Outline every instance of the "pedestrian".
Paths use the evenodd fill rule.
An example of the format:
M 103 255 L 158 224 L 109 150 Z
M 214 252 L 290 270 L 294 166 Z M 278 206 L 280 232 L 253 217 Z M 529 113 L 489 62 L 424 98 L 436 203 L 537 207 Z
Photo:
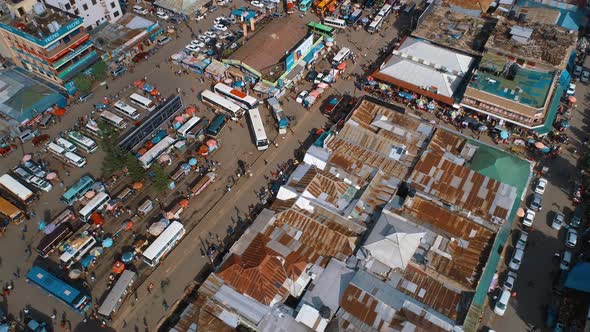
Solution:
M 108 90 L 109 90 L 109 88 L 108 83 L 106 86 L 105 84 L 105 89 Z
M 166 312 L 169 308 L 169 306 L 165 300 L 164 300 L 162 304 L 163 307 Z
M 152 289 L 154 288 L 154 284 L 152 283 L 151 282 L 148 286 L 147 290 L 149 291 L 147 292 L 151 294 Z

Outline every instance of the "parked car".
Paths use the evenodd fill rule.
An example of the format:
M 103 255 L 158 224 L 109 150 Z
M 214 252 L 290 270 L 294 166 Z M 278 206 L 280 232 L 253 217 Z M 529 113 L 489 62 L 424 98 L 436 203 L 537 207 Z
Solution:
M 315 79 L 318 74 L 318 72 L 314 70 L 312 70 L 308 72 L 305 77 L 305 80 L 309 82 L 314 82 Z
M 236 18 L 232 16 L 232 17 L 227 18 L 226 21 L 227 23 L 232 24 L 236 24 L 238 22 Z
M 564 214 L 560 213 L 556 213 L 554 217 L 553 218 L 551 226 L 552 228 L 557 230 L 561 229 L 565 222 L 565 218 Z
M 575 210 L 571 220 L 570 222 L 570 226 L 574 228 L 578 228 L 580 227 L 582 223 L 582 219 L 584 214 L 584 209 L 583 205 L 578 205 Z
M 562 258 L 560 264 L 560 269 L 563 270 L 568 271 L 571 265 L 572 260 L 573 256 L 572 251 L 567 250 L 563 253 Z
M 581 80 L 583 82 L 589 82 L 590 80 L 590 72 L 586 71 L 583 71 L 581 77 L 580 81 Z
M 205 34 L 204 35 L 207 37 L 212 38 L 216 38 L 217 36 L 217 34 L 211 31 L 207 31 L 203 33 Z
M 221 39 L 227 39 L 227 38 L 232 36 L 231 32 L 225 32 L 219 35 L 220 40 Z
M 221 24 L 216 24 L 211 28 L 217 31 L 227 31 L 227 27 L 225 25 Z
M 133 11 L 138 14 L 145 15 L 147 15 L 149 13 L 148 10 L 138 5 L 134 5 L 133 7 Z
M 159 44 L 161 46 L 166 44 L 173 40 L 169 37 L 165 36 L 161 37 L 157 40 L 158 46 Z
M 195 20 L 198 21 L 200 21 L 206 18 L 206 13 L 199 13 L 201 14 L 197 14 L 195 17 Z
M 214 20 L 214 25 L 219 24 L 223 21 L 227 19 L 223 16 L 218 16 L 220 17 L 216 17 Z
M 576 85 L 572 83 L 570 83 L 566 92 L 566 93 L 567 96 L 571 96 L 575 94 L 576 90 Z
M 500 295 L 497 299 L 496 304 L 494 308 L 494 311 L 497 315 L 502 316 L 505 314 L 509 300 L 511 297 L 511 292 L 508 290 L 503 290 Z
M 119 66 L 117 67 L 111 71 L 111 75 L 116 78 L 121 76 L 126 73 L 126 68 L 122 66 Z
M 522 262 L 522 260 L 524 256 L 524 250 L 516 248 L 508 265 L 510 269 L 514 271 L 518 271 Z
M 534 220 L 535 216 L 535 212 L 529 209 L 527 209 L 525 213 L 525 216 L 523 217 L 522 224 L 527 227 L 532 227 Z
M 542 209 L 542 200 L 543 196 L 542 195 L 538 193 L 534 193 L 529 206 L 533 211 L 541 211 Z
M 47 134 L 43 134 L 37 136 L 32 139 L 32 144 L 35 146 L 39 146 L 46 142 L 51 137 Z
M 583 69 L 581 66 L 575 66 L 574 73 L 573 71 L 573 75 L 575 78 L 579 78 L 581 76 Z
M 147 59 L 149 55 L 147 52 L 143 52 L 136 54 L 132 59 L 133 62 L 138 63 Z
M 517 278 L 517 273 L 516 273 L 512 271 L 508 271 L 507 274 L 506 278 L 503 284 L 503 289 L 510 291 L 513 289 Z
M 195 40 L 191 41 L 191 44 L 199 48 L 201 48 L 205 47 L 205 43 L 199 40 Z
M 193 52 L 198 53 L 200 50 L 201 49 L 193 44 L 187 44 L 189 45 L 185 46 L 185 50 L 187 53 L 191 53 Z
M 35 176 L 26 170 L 20 167 L 17 167 L 13 169 L 14 174 L 21 178 L 21 179 L 27 183 L 30 183 L 32 178 Z
M 578 234 L 576 230 L 572 228 L 569 228 L 567 231 L 565 239 L 565 245 L 570 248 L 572 248 L 576 247 L 578 239 Z
M 544 178 L 543 179 L 542 177 L 538 179 L 535 188 L 535 193 L 537 193 L 543 195 L 547 185 L 548 181 Z
M 316 84 L 318 84 L 322 82 L 322 80 L 324 77 L 325 76 L 324 73 L 318 73 L 314 79 L 313 83 Z
M 229 3 L 229 0 L 220 0 L 216 2 L 218 3 L 217 4 L 220 6 L 224 6 Z
M 17 149 L 17 146 L 13 144 L 7 144 L 5 145 L 0 147 L 0 156 L 4 157 L 11 153 L 13 151 Z
M 255 0 L 253 1 L 251 1 L 251 5 L 258 8 L 264 8 L 264 4 L 259 1 Z
M 30 160 L 22 163 L 22 166 L 27 170 L 33 174 L 38 177 L 43 178 L 47 175 L 47 173 L 41 166 L 34 162 Z
M 94 94 L 92 93 L 87 93 L 83 94 L 78 97 L 78 101 L 81 102 L 85 102 Z
M 162 11 L 158 11 L 157 10 L 156 15 L 159 19 L 165 20 L 168 20 L 170 17 L 166 12 Z
M 213 5 L 215 6 L 211 6 L 209 9 L 209 12 L 214 12 L 218 10 L 219 8 L 219 6 Z
M 48 182 L 47 181 L 36 176 L 35 176 L 30 180 L 30 184 L 39 189 L 45 192 L 47 192 L 51 191 L 52 187 L 52 185 Z
M 296 102 L 300 104 L 302 104 L 303 100 L 308 96 L 309 92 L 304 90 L 305 91 L 301 91 L 296 98 Z
M 524 231 L 520 231 L 520 234 L 515 247 L 518 249 L 524 250 L 526 247 L 527 242 L 528 238 L 528 232 Z

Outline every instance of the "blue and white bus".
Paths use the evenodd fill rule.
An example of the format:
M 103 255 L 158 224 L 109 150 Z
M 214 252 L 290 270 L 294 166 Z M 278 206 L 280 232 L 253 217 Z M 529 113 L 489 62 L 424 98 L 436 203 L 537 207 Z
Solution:
M 92 139 L 88 137 L 77 131 L 70 131 L 67 136 L 68 140 L 74 144 L 79 148 L 87 153 L 94 153 L 98 148 L 97 143 Z
M 34 265 L 31 270 L 27 274 L 27 279 L 32 283 L 44 290 L 52 296 L 57 298 L 66 304 L 77 313 L 82 314 L 88 310 L 92 305 L 92 301 L 91 296 L 80 290 L 75 288 L 69 284 L 42 268 Z
M 241 91 L 234 89 L 227 85 L 223 83 L 217 83 L 214 87 L 214 92 L 230 100 L 241 107 L 245 110 L 256 108 L 260 102 L 257 99 Z
M 87 175 L 80 178 L 76 183 L 66 190 L 66 192 L 62 195 L 61 200 L 68 205 L 71 205 L 82 197 L 91 189 L 95 182 L 93 178 Z
M 288 124 L 288 120 L 279 102 L 275 97 L 267 98 L 267 102 L 272 112 L 277 123 L 278 131 L 279 134 L 286 134 L 287 132 Z
M 269 145 L 269 141 L 261 118 L 260 113 L 258 109 L 252 109 L 248 111 L 248 115 L 250 127 L 254 142 L 258 150 L 263 150 L 267 149 Z

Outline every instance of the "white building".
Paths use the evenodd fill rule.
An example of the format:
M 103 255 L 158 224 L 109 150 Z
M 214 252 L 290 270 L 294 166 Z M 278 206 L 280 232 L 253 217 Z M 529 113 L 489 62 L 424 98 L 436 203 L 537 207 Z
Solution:
M 118 0 L 44 0 L 45 3 L 63 10 L 80 17 L 84 19 L 84 25 L 87 30 L 91 30 L 95 28 L 99 25 L 105 22 L 115 22 L 123 16 L 121 8 Z

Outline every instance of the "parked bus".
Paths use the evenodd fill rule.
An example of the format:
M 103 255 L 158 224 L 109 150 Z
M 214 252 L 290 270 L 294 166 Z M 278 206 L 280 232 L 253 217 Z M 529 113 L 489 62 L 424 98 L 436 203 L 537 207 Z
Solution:
M 336 0 L 322 0 L 317 4 L 316 8 L 316 12 L 318 15 L 322 15 L 331 10 L 331 7 L 335 6 Z
M 157 266 L 161 259 L 177 245 L 178 241 L 185 235 L 185 228 L 179 221 L 173 221 L 151 244 L 143 253 L 144 261 L 147 265 L 154 267 Z
M 75 202 L 81 198 L 91 189 L 95 182 L 91 176 L 83 176 L 74 184 L 69 188 L 66 191 L 62 196 L 61 200 L 68 205 L 71 205 Z
M 312 0 L 300 0 L 298 4 L 298 9 L 302 12 L 306 12 L 311 6 L 313 2 Z
M 156 144 L 150 149 L 144 153 L 140 158 L 139 156 L 139 161 L 143 168 L 148 169 L 152 164 L 159 156 L 170 148 L 176 141 L 175 139 L 169 136 L 165 136 L 161 141 Z
M 255 144 L 258 150 L 263 150 L 267 149 L 269 145 L 269 141 L 267 137 L 265 129 L 263 125 L 263 122 L 261 118 L 259 110 L 256 108 L 248 111 L 249 118 L 249 122 L 252 136 Z
M 137 105 L 150 112 L 156 109 L 156 105 L 152 100 L 148 98 L 135 93 L 134 93 L 130 95 L 129 100 L 133 103 Z
M 230 100 L 241 107 L 245 110 L 256 108 L 260 102 L 257 99 L 241 91 L 234 89 L 227 85 L 223 83 L 217 83 L 214 87 L 214 92 Z
M 317 33 L 322 35 L 326 37 L 333 37 L 335 29 L 331 27 L 324 25 L 320 23 L 313 22 L 309 22 L 307 25 L 314 33 Z
M 387 4 L 384 4 L 380 10 L 377 15 L 380 16 L 384 17 L 384 18 L 388 16 L 390 13 L 392 9 L 392 7 L 391 5 L 386 3 Z
M 9 201 L 4 198 L 0 196 L 0 215 L 5 218 L 6 218 L 11 222 L 18 224 L 22 222 L 25 216 L 24 212 Z
M 201 98 L 203 102 L 217 109 L 226 113 L 230 116 L 232 120 L 237 120 L 241 118 L 244 114 L 244 110 L 233 102 L 226 98 L 220 95 L 215 93 L 208 90 L 204 90 L 201 94 Z
M 336 66 L 343 62 L 349 55 L 351 50 L 345 47 L 344 47 L 339 50 L 339 51 L 334 57 L 332 61 L 332 65 Z
M 119 129 L 125 129 L 128 125 L 127 121 L 109 111 L 105 110 L 100 115 L 103 120 Z
M 288 125 L 288 121 L 286 116 L 279 102 L 275 97 L 267 98 L 267 102 L 277 123 L 278 131 L 279 134 L 286 134 L 287 132 Z
M 46 258 L 60 243 L 68 238 L 76 231 L 79 226 L 80 222 L 76 222 L 77 218 L 73 211 L 67 208 L 55 218 L 52 221 L 46 228 L 51 226 L 54 230 L 44 236 L 40 241 L 37 247 L 37 251 L 41 257 Z
M 89 219 L 92 213 L 102 209 L 106 205 L 110 199 L 110 196 L 104 192 L 100 192 L 93 197 L 79 212 L 80 219 L 86 223 Z
M 356 24 L 360 19 L 362 15 L 362 10 L 360 9 L 356 9 L 348 18 L 346 22 L 346 24 L 350 25 L 351 26 Z
M 203 191 L 212 183 L 213 183 L 217 176 L 215 172 L 211 172 L 206 173 L 203 177 L 199 179 L 191 189 L 191 193 L 190 196 L 193 197 L 198 195 Z
M 62 147 L 68 152 L 75 152 L 77 149 L 77 147 L 72 143 L 64 138 L 58 137 L 55 141 L 56 144 Z
M 346 22 L 343 20 L 338 18 L 330 17 L 325 17 L 324 20 L 323 24 L 327 26 L 333 27 L 337 29 L 347 28 L 346 27 Z
M 227 122 L 227 115 L 223 114 L 217 114 L 213 119 L 209 125 L 206 130 L 206 134 L 213 137 L 216 137 L 221 131 L 225 126 Z
M 198 122 L 195 126 L 188 131 L 186 135 L 186 138 L 193 139 L 198 139 L 205 134 L 205 131 L 209 124 L 209 120 L 207 118 L 203 118 L 202 120 Z
M 185 138 L 187 137 L 187 133 L 188 133 L 197 125 L 200 120 L 200 118 L 195 116 L 185 122 L 177 131 L 177 133 L 180 137 Z
M 46 147 L 47 147 L 48 151 L 61 158 L 66 151 L 63 147 L 53 142 L 49 142 Z
M 82 236 L 70 242 L 66 247 L 65 251 L 60 257 L 60 262 L 64 267 L 69 268 L 75 263 L 79 261 L 97 244 L 97 240 L 92 236 Z
M 89 119 L 84 128 L 87 133 L 96 137 L 101 137 L 101 135 L 100 130 L 95 120 Z
M 139 119 L 141 115 L 139 111 L 131 106 L 121 101 L 117 101 L 113 106 L 114 106 L 114 110 L 125 116 L 134 120 L 138 120 Z
M 77 313 L 82 314 L 88 310 L 92 305 L 91 296 L 82 291 L 77 289 L 49 272 L 38 266 L 33 266 L 31 270 L 27 273 L 26 279 L 62 301 Z M 41 303 L 44 300 L 40 299 Z
M 370 33 L 373 33 L 378 32 L 384 20 L 384 17 L 379 15 L 377 15 L 369 25 L 366 30 Z
M 63 156 L 66 162 L 67 162 L 75 166 L 80 168 L 84 167 L 87 163 L 86 158 L 83 157 L 76 154 L 72 152 L 66 152 Z
M 96 142 L 92 139 L 88 137 L 77 131 L 70 131 L 67 136 L 69 140 L 73 143 L 79 148 L 87 153 L 95 153 L 98 148 L 98 146 Z
M 126 269 L 121 274 L 117 281 L 111 289 L 99 308 L 97 313 L 105 320 L 110 320 L 125 300 L 128 294 L 132 289 L 133 284 L 137 277 L 136 273 L 130 270 Z M 105 322 L 102 323 L 106 326 Z
M 3 174 L 5 175 L 0 176 L 0 185 L 5 191 L 13 196 L 17 199 L 24 204 L 28 204 L 32 202 L 36 197 L 34 193 L 14 178 L 7 174 Z

